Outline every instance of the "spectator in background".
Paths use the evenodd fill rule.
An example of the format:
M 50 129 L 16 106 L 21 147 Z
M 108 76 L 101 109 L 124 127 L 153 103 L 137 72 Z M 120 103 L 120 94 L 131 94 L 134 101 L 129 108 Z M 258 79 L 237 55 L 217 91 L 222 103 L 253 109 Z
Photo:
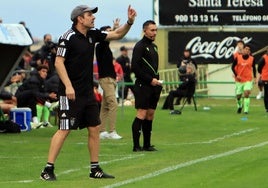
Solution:
M 16 107 L 17 103 L 17 98 L 11 93 L 3 90 L 1 91 L 0 92 L 0 108 L 4 113 L 9 114 L 9 113 L 11 109 L 12 108 Z
M 119 103 L 119 96 L 118 91 L 119 93 L 118 88 L 118 84 L 123 81 L 123 77 L 124 75 L 123 70 L 121 66 L 118 62 L 116 62 L 115 58 L 113 58 L 113 62 L 114 68 L 116 75 L 116 83 L 117 83 L 116 85 L 115 94 L 117 101 L 118 105 Z
M 32 60 L 33 54 L 31 52 L 27 51 L 23 54 L 23 55 L 21 60 L 18 66 L 19 69 L 27 70 L 31 70 L 31 66 L 30 64 Z
M 191 51 L 188 49 L 184 49 L 183 54 L 183 55 L 177 65 L 177 67 L 179 71 L 179 78 L 182 83 L 184 80 L 184 79 L 183 75 L 180 75 L 180 70 L 181 68 L 185 70 L 186 70 L 186 65 L 193 65 L 195 70 L 194 71 L 194 76 L 197 77 L 197 71 L 196 71 L 198 66 L 197 65 L 197 64 L 194 59 L 192 59 L 191 55 Z M 178 105 L 180 104 L 180 99 L 182 98 L 178 97 L 176 100 L 175 104 Z M 189 105 L 191 102 L 191 100 L 188 100 Z
M 182 66 L 186 66 L 188 64 L 192 63 L 195 67 L 196 71 L 197 69 L 197 64 L 194 59 L 191 58 L 191 51 L 189 49 L 185 49 L 183 52 L 183 56 L 182 56 L 177 65 L 177 68 L 180 68 Z
M 125 46 L 121 46 L 120 49 L 121 54 L 120 56 L 116 58 L 116 60 L 121 66 L 123 70 L 124 74 L 124 82 L 128 82 L 132 83 L 134 81 L 131 78 L 131 65 L 130 58 L 128 56 L 128 50 Z M 119 90 L 119 95 L 122 99 L 123 100 L 127 98 L 128 93 L 129 89 L 133 92 L 133 86 L 131 85 L 124 85 L 124 88 L 120 87 Z M 123 90 L 123 97 L 122 94 L 122 88 Z
M 177 110 L 174 110 L 174 104 L 173 106 L 174 99 L 175 97 L 179 98 L 180 101 L 182 97 L 186 97 L 188 99 L 186 100 L 191 100 L 192 95 L 193 96 L 195 89 L 196 82 L 195 73 L 195 66 L 192 64 L 187 64 L 187 65 L 180 68 L 181 72 L 180 71 L 181 77 L 181 82 L 176 90 L 171 90 L 165 101 L 162 109 L 166 109 L 169 108 L 170 110 L 170 114 L 180 114 L 181 112 Z
M 112 139 L 119 139 L 123 138 L 116 132 L 116 122 L 117 106 L 117 102 L 115 94 L 117 82 L 116 84 L 116 74 L 113 63 L 113 55 L 109 45 L 111 43 L 108 41 L 101 41 L 96 46 L 96 56 L 98 64 L 99 83 L 103 91 L 103 95 L 100 114 L 101 123 L 100 130 L 100 138 L 103 139 L 107 138 Z M 111 32 L 112 28 L 109 26 L 104 26 L 99 29 L 104 32 Z M 113 30 L 119 27 L 119 19 L 114 20 L 114 26 Z M 106 124 L 109 124 L 107 132 L 106 130 Z
M 0 24 L 4 23 L 3 22 L 2 18 L 0 16 Z
M 268 48 L 266 52 L 263 56 L 262 56 L 258 63 L 258 72 L 260 75 L 260 80 L 262 81 L 264 90 L 264 106 L 267 113 L 268 111 Z
M 38 121 L 41 122 L 40 126 L 47 127 L 52 127 L 51 123 L 49 122 L 49 118 L 52 110 L 53 111 L 57 106 L 58 108 L 58 99 L 56 98 L 49 98 L 45 99 L 39 99 L 37 105 L 37 113 Z M 55 93 L 56 95 L 58 94 L 59 78 L 56 72 L 50 77 L 51 78 L 45 79 L 45 84 L 46 92 L 49 93 Z
M 56 93 L 53 92 L 49 93 L 46 91 L 45 84 L 45 80 L 47 76 L 48 67 L 44 65 L 41 65 L 37 67 L 37 71 L 36 71 L 32 74 L 30 78 L 29 78 L 20 86 L 15 94 L 17 98 L 17 106 L 20 107 L 28 107 L 31 109 L 32 113 L 32 123 L 33 128 L 37 128 L 39 125 L 39 123 L 37 115 L 37 110 L 36 105 L 38 102 L 44 104 L 47 99 L 55 99 L 57 98 Z
M 5 91 L 12 93 L 14 96 L 19 86 L 23 84 L 22 83 L 26 80 L 26 71 L 22 69 L 18 69 L 20 68 L 16 69 L 10 79 L 10 80 L 5 87 Z
M 93 88 L 95 96 L 97 102 L 99 107 L 99 112 L 101 109 L 102 95 L 99 91 L 99 85 L 97 81 L 94 81 L 93 84 Z
M 49 67 L 47 79 L 48 78 L 55 74 L 55 66 L 54 64 L 56 56 L 56 51 L 57 45 L 53 42 L 52 41 L 52 36 L 49 34 L 45 34 L 43 38 L 44 43 L 40 49 L 39 49 L 34 53 L 33 60 L 31 63 L 31 66 L 36 68 L 38 66 L 42 64 L 42 65 L 46 65 Z

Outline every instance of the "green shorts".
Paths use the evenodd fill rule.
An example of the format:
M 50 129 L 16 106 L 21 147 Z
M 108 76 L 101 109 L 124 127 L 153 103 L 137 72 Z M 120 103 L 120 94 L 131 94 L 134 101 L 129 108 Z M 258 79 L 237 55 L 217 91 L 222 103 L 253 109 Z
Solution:
M 253 82 L 251 81 L 247 81 L 249 82 L 242 82 L 244 83 L 238 82 L 236 82 L 236 87 L 235 89 L 236 95 L 239 95 L 244 93 L 244 91 L 249 91 L 251 90 L 253 86 Z

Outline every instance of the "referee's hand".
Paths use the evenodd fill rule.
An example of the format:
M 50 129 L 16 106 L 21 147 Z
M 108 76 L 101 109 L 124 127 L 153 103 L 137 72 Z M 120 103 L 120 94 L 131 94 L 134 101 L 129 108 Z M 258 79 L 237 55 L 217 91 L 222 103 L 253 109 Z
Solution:
M 155 78 L 154 77 L 152 81 L 151 82 L 152 87 L 153 86 L 162 85 L 160 81 L 159 83 L 159 80 Z

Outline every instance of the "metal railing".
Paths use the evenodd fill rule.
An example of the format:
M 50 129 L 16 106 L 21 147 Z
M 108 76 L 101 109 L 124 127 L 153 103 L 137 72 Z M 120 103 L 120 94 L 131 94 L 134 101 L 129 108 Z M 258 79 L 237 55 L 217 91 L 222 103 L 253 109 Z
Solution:
M 161 81 L 162 80 L 164 80 L 163 88 L 162 91 L 161 96 L 165 96 L 168 95 L 169 91 L 173 90 L 177 88 L 180 82 L 179 79 L 178 69 L 176 68 L 172 69 L 168 69 L 162 70 L 159 71 Z M 196 87 L 196 92 L 198 93 L 202 92 L 206 92 L 208 88 L 207 87 L 207 65 L 199 65 L 197 71 L 197 79 L 198 83 Z

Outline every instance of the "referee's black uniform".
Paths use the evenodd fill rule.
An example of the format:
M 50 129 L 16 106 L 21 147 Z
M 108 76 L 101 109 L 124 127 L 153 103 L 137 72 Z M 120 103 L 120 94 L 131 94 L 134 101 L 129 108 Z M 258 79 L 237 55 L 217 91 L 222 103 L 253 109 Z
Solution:
M 151 85 L 152 80 L 155 78 L 159 81 L 158 64 L 158 60 L 159 62 L 157 47 L 152 40 L 144 36 L 135 46 L 133 50 L 132 61 L 132 70 L 135 74 L 136 78 L 134 89 L 135 101 L 135 109 L 144 109 L 146 110 L 151 109 L 156 109 L 162 88 L 160 85 L 154 86 Z M 143 150 L 150 151 L 156 150 L 151 146 L 150 142 L 152 126 L 152 120 L 148 120 L 146 119 L 142 120 L 136 117 L 134 120 L 132 127 L 133 141 L 134 146 L 133 151 L 139 151 L 141 148 L 139 144 L 140 131 L 141 127 L 142 129 L 144 140 Z
M 135 105 L 136 109 L 156 109 L 157 103 L 159 99 L 159 95 L 161 90 L 161 86 L 152 86 L 151 83 L 154 78 L 159 79 L 158 66 L 158 55 L 157 46 L 153 42 L 153 41 L 144 36 L 135 46 L 133 50 L 132 61 L 132 70 L 135 74 L 136 78 L 134 89 L 135 99 Z M 154 96 L 147 96 L 152 95 Z

